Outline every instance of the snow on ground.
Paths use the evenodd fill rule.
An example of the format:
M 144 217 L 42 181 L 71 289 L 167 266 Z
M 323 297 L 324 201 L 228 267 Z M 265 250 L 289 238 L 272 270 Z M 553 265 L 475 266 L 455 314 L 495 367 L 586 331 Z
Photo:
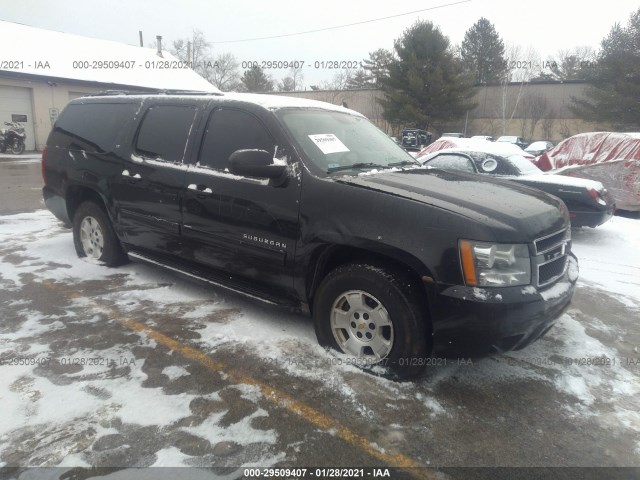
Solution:
M 586 281 L 598 284 L 610 295 L 614 296 L 631 308 L 640 308 L 640 247 L 640 221 L 616 216 L 606 223 L 596 229 L 586 228 L 572 230 L 574 253 L 578 256 L 580 263 L 580 284 Z
M 77 258 L 70 234 L 48 211 L 0 217 L 0 288 L 16 293 L 34 283 L 59 282 L 72 288 L 88 288 L 87 281 L 116 282 L 118 288 L 90 291 L 122 313 L 133 314 L 144 310 L 146 323 L 162 331 L 159 315 L 170 315 L 197 330 L 197 347 L 211 355 L 223 349 L 244 349 L 290 378 L 313 382 L 340 396 L 346 408 L 353 409 L 362 419 L 380 419 L 383 411 L 398 408 L 398 402 L 419 400 L 425 419 L 456 418 L 460 407 L 438 396 L 439 387 L 453 379 L 470 388 L 524 381 L 541 382 L 570 399 L 561 406 L 563 416 L 593 418 L 613 429 L 626 429 L 640 434 L 640 416 L 637 412 L 640 389 L 636 373 L 621 364 L 611 368 L 565 364 L 561 360 L 596 356 L 619 358 L 621 353 L 594 336 L 592 330 L 612 335 L 619 329 L 604 317 L 592 318 L 587 326 L 580 312 L 571 308 L 545 338 L 522 351 L 477 362 L 471 367 L 452 364 L 429 370 L 425 381 L 398 383 L 363 373 L 348 363 L 348 357 L 330 353 L 317 345 L 312 324 L 297 316 L 185 282 L 159 269 L 135 263 L 114 270 Z M 37 365 L 2 367 L 3 383 L 10 388 L 0 391 L 0 462 L 16 433 L 39 425 L 46 433 L 64 427 L 66 434 L 78 436 L 78 428 L 89 426 L 96 432 L 87 446 L 117 434 L 112 426 L 114 417 L 124 424 L 169 428 L 185 420 L 195 399 L 220 402 L 219 392 L 167 394 L 162 388 L 152 386 L 161 376 L 172 385 L 187 381 L 192 376 L 188 365 L 165 365 L 153 379 L 147 374 L 155 368 L 138 359 L 126 375 L 109 379 L 110 365 L 92 365 L 51 378 L 37 374 Z M 579 286 L 594 288 L 602 295 L 616 298 L 631 310 L 640 306 L 640 221 L 617 217 L 597 229 L 573 230 L 573 250 L 581 262 Z M 44 356 L 56 348 L 47 338 L 70 323 L 87 326 L 105 321 L 98 308 L 90 318 L 80 318 L 77 311 L 92 304 L 90 298 L 77 298 L 56 315 L 44 315 L 31 307 L 25 299 L 8 302 L 22 322 L 14 328 L 0 332 L 0 358 L 20 346 L 20 355 Z M 258 466 L 274 465 L 283 455 L 265 452 L 279 440 L 277 430 L 254 428 L 254 422 L 270 414 L 258 406 L 263 394 L 254 386 L 237 385 L 226 388 L 238 391 L 241 398 L 256 405 L 255 410 L 230 426 L 220 424 L 227 410 L 213 412 L 194 425 L 184 425 L 178 429 L 212 444 L 227 442 L 243 446 L 258 444 L 264 446 Z M 171 445 L 158 450 L 152 464 L 166 466 L 193 465 L 193 458 Z M 49 454 L 50 464 L 81 465 L 88 459 L 72 449 L 64 450 L 64 441 L 59 451 Z M 115 344 L 98 352 L 102 358 L 134 358 L 129 345 Z M 142 334 L 137 347 L 153 349 L 157 345 Z M 72 352 L 78 357 L 95 354 L 89 347 Z M 603 407 L 608 414 L 598 416 Z M 69 427 L 71 419 L 77 428 Z

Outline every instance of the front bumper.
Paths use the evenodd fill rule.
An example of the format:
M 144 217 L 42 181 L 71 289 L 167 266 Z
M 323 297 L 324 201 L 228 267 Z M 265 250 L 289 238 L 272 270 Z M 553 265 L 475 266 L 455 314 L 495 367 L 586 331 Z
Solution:
M 568 266 L 563 276 L 551 285 L 540 289 L 532 286 L 497 288 L 478 288 L 463 286 L 454 286 L 446 288 L 437 295 L 431 310 L 433 322 L 433 352 L 435 356 L 452 357 L 477 357 L 521 349 L 543 336 L 570 304 L 574 292 L 577 279 L 578 265 L 577 259 L 571 254 L 568 259 Z

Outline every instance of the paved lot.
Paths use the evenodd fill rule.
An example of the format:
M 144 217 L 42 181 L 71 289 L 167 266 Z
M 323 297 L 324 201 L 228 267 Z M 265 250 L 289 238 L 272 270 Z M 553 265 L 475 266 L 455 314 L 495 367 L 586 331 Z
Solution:
M 38 209 L 39 165 L 0 160 L 0 378 L 0 466 L 215 466 L 218 478 L 240 478 L 239 466 L 399 466 L 415 478 L 465 478 L 465 472 L 440 471 L 444 467 L 479 466 L 640 466 L 640 305 L 640 220 L 617 218 L 600 228 L 574 231 L 574 248 L 581 262 L 581 280 L 572 306 L 548 336 L 523 351 L 477 361 L 434 365 L 416 382 L 395 383 L 365 374 L 317 346 L 310 319 L 187 282 L 162 270 L 135 263 L 113 270 L 75 257 L 70 233 L 47 212 Z M 35 190 L 7 195 L 6 188 L 20 183 Z

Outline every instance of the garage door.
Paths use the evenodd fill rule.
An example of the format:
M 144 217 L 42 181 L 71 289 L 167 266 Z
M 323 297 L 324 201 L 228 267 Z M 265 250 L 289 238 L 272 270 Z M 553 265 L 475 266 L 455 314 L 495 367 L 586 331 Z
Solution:
M 35 150 L 35 144 L 31 95 L 31 89 L 27 88 L 7 86 L 0 86 L 0 128 L 5 128 L 4 122 L 19 121 L 25 126 L 26 137 L 26 150 Z

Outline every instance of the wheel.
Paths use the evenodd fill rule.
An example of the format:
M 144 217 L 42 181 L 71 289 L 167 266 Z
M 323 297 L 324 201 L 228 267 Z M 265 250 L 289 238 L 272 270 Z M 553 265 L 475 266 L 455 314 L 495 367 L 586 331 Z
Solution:
M 22 142 L 14 142 L 14 143 L 11 147 L 11 149 L 12 153 L 18 155 L 22 154 L 25 150 L 25 144 Z
M 115 234 L 105 211 L 94 202 L 88 201 L 81 204 L 76 211 L 73 220 L 73 236 L 75 248 L 79 257 L 87 257 L 102 262 L 107 266 L 112 267 L 126 263 L 127 257 L 118 239 Z
M 349 264 L 338 267 L 328 274 L 318 287 L 313 304 L 313 316 L 317 338 L 321 345 L 328 346 L 348 355 L 352 363 L 372 372 L 389 378 L 402 379 L 416 376 L 424 370 L 428 354 L 427 335 L 429 328 L 425 297 L 406 275 L 392 268 L 365 264 Z

